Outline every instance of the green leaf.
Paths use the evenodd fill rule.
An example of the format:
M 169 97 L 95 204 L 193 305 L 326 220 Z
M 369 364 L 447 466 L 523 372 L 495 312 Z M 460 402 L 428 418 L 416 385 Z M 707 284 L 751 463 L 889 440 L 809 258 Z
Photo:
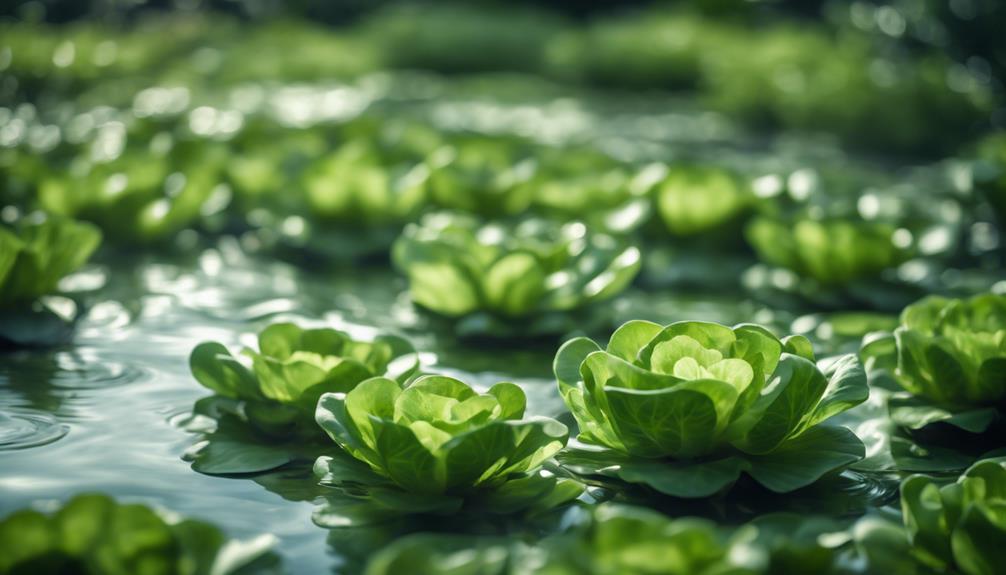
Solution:
M 490 309 L 506 316 L 518 317 L 526 314 L 537 306 L 546 291 L 546 276 L 545 271 L 535 255 L 529 252 L 514 252 L 502 256 L 487 269 L 482 284 L 483 292 Z
M 955 561 L 962 572 L 968 575 L 994 575 L 1000 572 L 1006 563 L 1006 548 L 1003 544 L 1006 539 L 1006 500 L 999 500 L 971 506 L 965 510 L 952 535 L 952 548 Z
M 810 485 L 825 475 L 842 469 L 862 459 L 865 455 L 865 447 L 855 434 L 846 428 L 819 425 L 809 429 L 800 435 L 784 443 L 770 453 L 748 457 L 750 468 L 746 471 L 760 484 L 777 493 L 785 493 Z
M 894 395 L 887 400 L 891 419 L 900 426 L 915 430 L 921 429 L 929 425 L 942 422 L 959 428 L 972 433 L 983 433 L 1001 416 L 995 408 L 983 408 L 957 412 L 934 405 L 923 397 Z
M 205 387 L 220 395 L 237 399 L 259 399 L 263 397 L 259 391 L 257 382 L 251 372 L 235 358 L 229 352 L 225 346 L 215 342 L 204 342 L 194 348 L 189 359 L 190 368 L 197 381 Z
M 481 301 L 477 285 L 468 273 L 458 266 L 447 262 L 416 262 L 408 264 L 408 274 L 412 299 L 420 306 L 445 315 L 454 317 L 461 316 L 479 309 Z
M 919 472 L 925 473 L 932 472 L 960 472 L 973 462 L 974 458 L 957 450 L 936 446 L 924 446 L 914 443 L 909 439 L 897 436 L 892 436 L 890 450 L 897 469 L 904 472 L 914 473 Z
M 275 469 L 294 461 L 295 456 L 286 449 L 258 443 L 220 438 L 212 438 L 186 455 L 192 462 L 192 468 L 196 471 L 210 475 L 251 474 Z
M 755 454 L 769 453 L 789 438 L 806 428 L 805 421 L 812 419 L 812 411 L 824 393 L 828 382 L 814 364 L 804 358 L 784 353 L 772 379 L 748 410 L 735 420 L 728 432 L 736 438 L 732 443 L 741 450 Z
M 929 557 L 929 561 L 945 566 L 953 563 L 950 535 L 954 526 L 948 524 L 944 512 L 939 488 L 929 478 L 917 475 L 907 478 L 901 485 L 901 501 L 905 524 L 912 544 Z
M 299 326 L 291 323 L 278 323 L 267 326 L 258 336 L 259 349 L 262 355 L 282 361 L 287 359 L 296 351 L 301 349 L 301 338 L 303 331 Z
M 802 357 L 812 362 L 816 361 L 814 354 L 812 343 L 804 336 L 800 335 L 792 335 L 782 339 L 783 348 L 785 352 Z
M 829 377 L 827 386 L 811 417 L 804 424 L 804 429 L 813 426 L 866 401 L 870 394 L 867 378 L 859 359 L 855 354 L 848 354 L 834 362 L 825 375 Z
M 641 350 L 664 329 L 658 324 L 642 320 L 633 320 L 622 324 L 612 335 L 606 348 L 607 352 L 628 362 L 632 363 L 637 361 Z M 557 353 L 557 362 L 559 356 Z
M 749 465 L 743 458 L 733 456 L 707 461 L 676 461 L 635 459 L 620 464 L 614 474 L 621 479 L 630 483 L 644 484 L 662 493 L 676 497 L 687 498 L 701 498 L 711 496 L 730 487 Z
M 443 493 L 448 486 L 444 468 L 440 462 L 418 438 L 412 429 L 372 415 L 371 420 L 376 438 L 373 446 L 380 459 L 380 470 L 406 491 L 435 494 Z

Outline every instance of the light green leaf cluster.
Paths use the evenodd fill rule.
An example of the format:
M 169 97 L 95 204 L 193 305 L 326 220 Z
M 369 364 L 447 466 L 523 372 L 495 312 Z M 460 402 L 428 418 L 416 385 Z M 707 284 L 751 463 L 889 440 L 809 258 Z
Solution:
M 562 397 L 580 426 L 579 440 L 611 451 L 584 451 L 562 461 L 573 466 L 602 464 L 601 472 L 613 472 L 625 481 L 647 483 L 659 490 L 683 497 L 705 496 L 731 484 L 743 469 L 769 488 L 784 492 L 808 484 L 827 472 L 862 458 L 863 446 L 848 429 L 818 426 L 821 422 L 866 400 L 869 393 L 865 376 L 856 356 L 848 355 L 835 362 L 829 378 L 815 365 L 810 342 L 798 335 L 780 341 L 765 328 L 747 323 L 731 328 L 714 323 L 687 321 L 665 326 L 638 320 L 626 323 L 613 334 L 605 350 L 586 337 L 570 340 L 559 349 L 553 366 Z
M 969 468 L 957 482 L 941 487 L 929 477 L 917 475 L 908 478 L 901 484 L 901 500 L 905 523 L 915 555 L 921 562 L 936 570 L 958 572 L 968 575 L 993 575 L 1000 572 L 1006 563 L 1006 484 L 1006 459 L 999 458 L 980 461 Z
M 669 231 L 675 236 L 689 236 L 713 230 L 739 217 L 749 205 L 752 196 L 736 176 L 723 169 L 700 166 L 680 166 L 672 168 L 662 182 L 657 185 L 654 192 L 657 211 Z
M 204 143 L 190 143 L 154 153 L 138 146 L 132 148 L 127 142 L 127 149 L 119 156 L 107 162 L 90 164 L 83 160 L 86 173 L 82 176 L 68 171 L 47 173 L 38 184 L 38 199 L 40 207 L 50 213 L 79 218 L 95 223 L 110 237 L 122 241 L 152 243 L 168 238 L 200 218 L 221 180 L 222 167 L 226 160 L 227 150 L 219 145 Z
M 901 315 L 901 325 L 895 332 L 898 359 L 896 373 L 897 380 L 906 390 L 953 411 L 973 407 L 998 407 L 1006 400 L 1006 295 L 984 294 L 967 299 L 950 299 L 937 296 L 930 296 L 906 308 Z
M 396 161 L 363 140 L 355 140 L 344 145 L 331 154 L 316 161 L 304 174 L 303 181 L 309 206 L 314 215 L 358 226 L 401 222 L 413 215 L 425 204 L 430 171 L 427 165 L 418 159 Z
M 443 208 L 477 214 L 491 218 L 519 214 L 526 210 L 532 201 L 534 189 L 526 184 L 531 181 L 537 171 L 537 163 L 519 143 L 496 139 L 480 138 L 458 140 L 435 151 L 428 161 L 431 171 L 429 184 L 432 198 L 435 204 Z
M 481 225 L 476 219 L 441 212 L 427 216 L 421 224 L 408 226 L 393 248 L 393 261 L 408 275 L 412 299 L 418 304 L 442 315 L 458 317 L 482 310 L 506 318 L 518 318 L 545 311 L 567 311 L 614 296 L 624 290 L 638 273 L 641 264 L 639 250 L 605 234 L 591 233 L 580 222 L 561 225 L 541 219 L 525 219 L 511 226 L 496 224 Z
M 526 399 L 522 389 L 511 383 L 498 383 L 481 395 L 462 382 L 447 376 L 422 376 L 404 388 L 399 382 L 383 377 L 368 379 L 346 393 L 327 393 L 320 398 L 316 414 L 318 424 L 348 453 L 408 492 L 434 494 L 462 494 L 476 490 L 499 487 L 518 474 L 537 470 L 541 464 L 566 445 L 568 429 L 557 421 L 542 417 L 524 418 Z
M 382 335 L 369 342 L 355 340 L 343 332 L 332 329 L 304 329 L 292 323 L 277 323 L 267 327 L 258 336 L 259 351 L 244 349 L 242 353 L 245 363 L 231 355 L 224 345 L 214 342 L 204 342 L 195 347 L 190 356 L 190 368 L 197 381 L 220 396 L 244 402 L 243 415 L 266 430 L 273 424 L 280 428 L 293 421 L 305 420 L 310 422 L 318 400 L 324 393 L 349 391 L 360 382 L 372 377 L 383 375 L 405 380 L 418 368 L 418 356 L 410 344 L 400 337 Z
M 763 216 L 753 220 L 746 229 L 747 238 L 761 260 L 769 264 L 789 269 L 826 285 L 841 285 L 854 280 L 875 276 L 885 269 L 898 265 L 908 258 L 908 250 L 895 244 L 895 228 L 885 223 L 836 219 L 822 220 L 799 218 L 792 222 Z
M 271 552 L 275 539 L 271 536 L 263 536 L 246 542 L 230 540 L 215 526 L 195 520 L 168 520 L 150 508 L 137 504 L 120 504 L 105 495 L 83 494 L 72 499 L 51 515 L 32 510 L 17 511 L 0 522 L 0 573 L 72 573 L 114 575 L 246 575 L 280 572 L 278 558 Z
M 102 235 L 98 229 L 89 224 L 62 218 L 48 217 L 44 219 L 30 219 L 22 221 L 12 229 L 0 226 L 0 308 L 31 301 L 41 296 L 56 291 L 59 280 L 84 264 L 101 242 Z

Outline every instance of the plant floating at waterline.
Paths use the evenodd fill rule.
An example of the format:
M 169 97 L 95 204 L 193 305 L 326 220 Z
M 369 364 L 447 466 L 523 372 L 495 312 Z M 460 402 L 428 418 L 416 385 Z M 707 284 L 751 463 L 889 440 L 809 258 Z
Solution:
M 314 163 L 306 172 L 303 178 L 309 207 L 314 215 L 355 227 L 394 224 L 406 221 L 418 211 L 426 199 L 429 168 L 417 159 L 410 161 L 401 158 L 396 162 L 382 156 L 378 149 L 361 141 L 351 141 L 328 156 Z
M 763 262 L 793 271 L 801 276 L 813 279 L 825 286 L 843 286 L 852 281 L 876 277 L 884 270 L 895 266 L 906 260 L 910 253 L 907 246 L 899 244 L 895 228 L 887 223 L 839 219 L 820 220 L 803 217 L 788 221 L 762 216 L 753 220 L 747 227 L 747 238 Z
M 218 432 L 250 434 L 251 444 L 288 441 L 300 442 L 323 439 L 324 435 L 314 422 L 314 414 L 319 398 L 325 393 L 349 391 L 366 379 L 381 375 L 405 382 L 419 366 L 418 355 L 409 342 L 397 336 L 380 335 L 369 341 L 359 341 L 340 331 L 326 328 L 304 329 L 292 323 L 277 323 L 267 327 L 258 336 L 259 351 L 245 348 L 237 359 L 221 343 L 205 342 L 195 347 L 190 356 L 190 368 L 196 380 L 216 394 L 196 402 L 194 413 L 216 419 Z M 291 457 L 280 450 L 273 457 L 257 463 L 250 457 L 226 457 L 226 453 L 216 454 L 212 441 L 192 455 L 195 469 L 208 473 L 232 473 L 262 471 L 290 461 Z
M 714 323 L 687 321 L 664 326 L 636 319 L 617 329 L 604 350 L 588 338 L 576 338 L 562 345 L 555 358 L 554 369 L 562 397 L 580 426 L 579 444 L 560 456 L 562 465 L 579 474 L 609 476 L 626 482 L 645 484 L 660 492 L 679 497 L 705 497 L 730 487 L 744 472 L 773 492 L 788 492 L 808 485 L 863 458 L 865 446 L 845 427 L 821 425 L 825 420 L 868 399 L 867 380 L 857 357 L 848 354 L 831 362 L 824 372 L 816 364 L 809 340 L 797 335 L 780 340 L 764 327 L 746 323 L 732 328 Z
M 656 185 L 654 193 L 657 211 L 670 233 L 676 236 L 690 236 L 718 230 L 731 222 L 737 222 L 751 202 L 752 195 L 737 176 L 724 169 L 704 166 L 676 166 L 671 168 L 664 179 Z
M 217 527 L 204 522 L 188 519 L 182 520 L 139 504 L 122 504 L 102 494 L 83 494 L 72 498 L 51 515 L 32 510 L 17 511 L 0 521 L 0 574 L 67 573 L 98 575 L 244 575 L 281 573 L 279 558 L 271 551 L 276 541 L 272 535 L 264 535 L 248 541 L 229 540 Z
M 12 231 L 0 226 L 0 303 L 0 308 L 31 301 L 41 296 L 55 292 L 61 279 L 84 264 L 101 243 L 101 232 L 92 225 L 64 218 L 52 217 L 39 218 L 29 217 L 18 222 Z
M 521 510 L 532 505 L 550 507 L 578 497 L 583 488 L 578 483 L 541 473 L 541 466 L 567 444 L 567 426 L 547 417 L 525 417 L 526 394 L 513 383 L 498 383 L 480 395 L 463 382 L 446 376 L 426 375 L 403 387 L 398 381 L 382 377 L 368 379 L 346 393 L 325 393 L 318 402 L 317 422 L 345 452 L 369 467 L 371 479 L 366 472 L 354 471 L 339 456 L 319 458 L 314 467 L 323 484 L 381 492 L 385 499 L 393 497 L 403 510 L 454 512 L 469 499 L 477 499 L 491 511 L 506 513 Z
M 958 572 L 968 575 L 996 575 L 1006 563 L 1006 506 L 1006 458 L 981 460 L 969 468 L 958 481 L 941 487 L 929 477 L 918 475 L 911 476 L 902 483 L 901 490 L 902 509 L 914 557 L 923 564 L 937 572 Z
M 919 429 L 933 423 L 943 422 L 973 433 L 984 432 L 995 422 L 1003 418 L 1006 405 L 1006 295 L 983 294 L 966 299 L 950 299 L 938 296 L 930 296 L 906 308 L 901 315 L 901 325 L 894 333 L 897 351 L 896 381 L 911 395 L 895 395 L 888 401 L 892 418 L 898 424 L 911 429 Z
M 102 236 L 99 230 L 90 224 L 66 218 L 36 215 L 19 219 L 11 229 L 0 225 L 0 345 L 7 341 L 16 345 L 51 345 L 67 339 L 71 331 L 66 321 L 42 305 L 32 305 L 39 297 L 56 292 L 61 279 L 82 266 L 101 243 Z
M 505 320 L 538 316 L 552 312 L 568 312 L 617 295 L 631 283 L 640 268 L 640 253 L 637 248 L 606 234 L 589 232 L 583 224 L 574 222 L 563 225 L 540 219 L 524 219 L 512 225 L 493 223 L 484 225 L 474 218 L 440 212 L 426 216 L 420 225 L 408 225 L 394 247 L 393 260 L 409 279 L 411 297 L 420 306 L 447 317 L 460 317 L 482 311 Z

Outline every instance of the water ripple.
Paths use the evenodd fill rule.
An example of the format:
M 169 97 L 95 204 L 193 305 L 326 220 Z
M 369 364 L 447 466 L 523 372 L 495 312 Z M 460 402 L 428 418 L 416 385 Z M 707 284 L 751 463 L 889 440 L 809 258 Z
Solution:
M 30 448 L 49 444 L 60 439 L 68 433 L 70 427 L 59 423 L 49 415 L 30 412 L 0 412 L 0 451 L 5 451 Z

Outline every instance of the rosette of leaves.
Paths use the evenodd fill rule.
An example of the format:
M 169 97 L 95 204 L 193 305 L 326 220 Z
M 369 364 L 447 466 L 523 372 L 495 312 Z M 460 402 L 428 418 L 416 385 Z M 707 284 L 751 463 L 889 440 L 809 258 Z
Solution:
M 39 183 L 38 200 L 41 207 L 51 213 L 74 217 L 95 223 L 104 231 L 107 237 L 126 242 L 153 243 L 171 238 L 177 232 L 196 223 L 207 214 L 207 207 L 220 210 L 227 202 L 211 202 L 220 182 L 226 151 L 220 144 L 195 140 L 161 146 L 154 151 L 129 147 L 119 156 L 106 162 L 94 163 L 82 156 L 76 157 L 66 169 L 54 170 Z
M 540 167 L 535 178 L 526 185 L 534 188 L 533 202 L 536 210 L 559 219 L 576 219 L 584 221 L 594 229 L 601 229 L 616 233 L 630 232 L 640 226 L 650 216 L 650 201 L 635 183 L 629 169 L 598 150 L 573 148 L 542 151 L 540 159 Z
M 980 461 L 972 466 L 955 482 L 941 487 L 931 478 L 917 474 L 906 479 L 901 485 L 901 499 L 904 521 L 912 547 L 912 555 L 921 563 L 935 572 L 953 572 L 968 575 L 993 575 L 1001 572 L 1006 560 L 1006 548 L 1003 544 L 1006 539 L 1006 459 L 1000 458 Z
M 411 298 L 420 306 L 445 317 L 462 318 L 474 326 L 483 320 L 500 324 L 497 333 L 506 333 L 506 327 L 518 319 L 535 317 L 531 325 L 521 324 L 521 333 L 552 333 L 565 328 L 568 312 L 617 295 L 631 283 L 640 268 L 640 253 L 637 248 L 606 234 L 589 232 L 583 224 L 575 222 L 564 225 L 536 218 L 525 219 L 509 225 L 497 223 L 483 224 L 470 217 L 442 213 L 427 215 L 420 224 L 407 226 L 393 248 L 393 262 L 408 276 Z
M 430 168 L 418 159 L 410 161 L 406 158 L 395 158 L 363 140 L 355 140 L 347 143 L 329 155 L 318 160 L 304 173 L 303 182 L 310 212 L 320 218 L 360 227 L 400 223 L 410 218 L 425 204 Z
M 536 174 L 537 166 L 536 162 L 524 145 L 516 141 L 502 138 L 472 138 L 458 140 L 433 152 L 428 162 L 431 170 L 429 185 L 433 202 L 443 208 L 471 213 L 491 218 L 507 216 L 522 213 L 530 206 L 535 191 L 528 184 Z
M 617 329 L 604 350 L 588 338 L 575 338 L 562 346 L 555 357 L 554 370 L 562 397 L 580 426 L 579 446 L 572 447 L 559 458 L 565 467 L 579 474 L 613 477 L 625 482 L 643 484 L 665 494 L 685 498 L 705 497 L 729 488 L 744 473 L 773 492 L 784 493 L 804 487 L 863 458 L 865 446 L 845 427 L 822 425 L 827 419 L 864 401 L 870 392 L 857 356 L 848 355 L 832 362 L 826 373 L 817 367 L 809 340 L 799 335 L 780 340 L 764 327 L 746 323 L 732 328 L 714 323 L 687 321 L 665 326 L 636 319 Z
M 503 514 L 524 511 L 545 510 L 579 497 L 583 486 L 571 479 L 558 478 L 541 467 L 566 444 L 569 435 L 566 426 L 548 417 L 525 417 L 526 396 L 519 386 L 511 383 L 498 383 L 481 395 L 461 381 L 445 376 L 425 375 L 404 386 L 391 378 L 379 377 L 366 380 L 347 392 L 327 393 L 319 400 L 316 416 L 318 424 L 352 460 L 342 456 L 320 457 L 314 467 L 323 484 L 338 488 L 344 496 L 365 500 L 368 512 L 374 516 L 416 513 L 452 513 L 464 508 Z M 329 512 L 337 516 L 341 510 L 334 508 Z M 345 516 L 334 522 L 345 525 Z
M 841 286 L 853 281 L 877 276 L 884 270 L 898 265 L 909 257 L 909 251 L 895 243 L 895 228 L 887 223 L 835 218 L 819 220 L 802 216 L 790 221 L 768 217 L 757 217 L 749 225 L 746 231 L 748 240 L 761 260 L 767 264 L 791 270 L 801 276 L 810 278 L 825 286 Z
M 911 395 L 899 394 L 889 398 L 889 407 L 892 418 L 897 424 L 913 430 L 942 422 L 972 433 L 983 433 L 994 423 L 1002 420 L 1006 411 L 1006 295 L 982 294 L 966 299 L 952 299 L 939 296 L 930 296 L 905 308 L 901 316 L 901 325 L 894 332 L 897 360 L 893 378 Z
M 266 327 L 258 336 L 258 351 L 246 347 L 236 358 L 221 343 L 205 342 L 195 346 L 190 356 L 190 368 L 196 380 L 215 394 L 196 403 L 193 413 L 216 420 L 206 443 L 198 445 L 190 456 L 195 470 L 209 474 L 258 472 L 278 467 L 301 457 L 309 457 L 303 453 L 324 439 L 324 434 L 314 422 L 314 412 L 319 399 L 325 393 L 349 391 L 362 381 L 375 376 L 387 376 L 403 382 L 418 368 L 418 355 L 406 340 L 393 335 L 381 335 L 370 341 L 359 341 L 340 331 L 328 328 L 304 329 L 292 323 L 278 323 Z
M 63 318 L 34 300 L 57 291 L 60 280 L 84 264 L 101 242 L 102 236 L 98 228 L 83 222 L 39 214 L 19 220 L 11 227 L 0 225 L 0 340 L 19 345 L 51 344 L 63 342 L 70 334 L 69 326 Z
M 736 224 L 749 207 L 752 197 L 750 191 L 737 175 L 721 168 L 706 166 L 677 166 L 670 168 L 664 179 L 656 185 L 653 192 L 656 210 L 667 229 L 673 236 L 688 237 L 724 229 L 732 223 Z
M 184 575 L 217 574 L 244 575 L 281 573 L 279 559 L 271 550 L 275 543 L 273 535 L 263 535 L 248 541 L 231 540 L 214 525 L 191 519 L 180 519 L 139 504 L 122 504 L 103 494 L 83 494 L 74 497 L 52 514 L 27 509 L 14 512 L 0 522 L 0 574 L 75 573 L 98 575 Z

